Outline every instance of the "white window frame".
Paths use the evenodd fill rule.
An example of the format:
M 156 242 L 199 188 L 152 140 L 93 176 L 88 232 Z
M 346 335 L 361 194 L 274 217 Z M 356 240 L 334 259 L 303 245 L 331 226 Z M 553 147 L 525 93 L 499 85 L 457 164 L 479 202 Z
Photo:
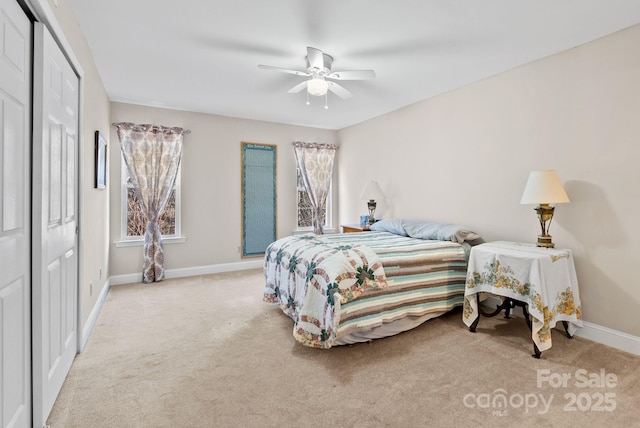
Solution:
M 123 156 L 120 156 L 121 166 L 121 230 L 120 239 L 115 243 L 117 247 L 140 246 L 144 245 L 144 236 L 127 236 L 127 226 L 128 216 L 127 214 L 128 204 L 127 169 Z M 162 244 L 175 243 L 181 243 L 187 241 L 181 232 L 181 174 L 182 162 L 178 168 L 176 180 L 174 185 L 175 193 L 175 211 L 174 215 L 175 221 L 175 233 L 170 235 L 162 235 Z

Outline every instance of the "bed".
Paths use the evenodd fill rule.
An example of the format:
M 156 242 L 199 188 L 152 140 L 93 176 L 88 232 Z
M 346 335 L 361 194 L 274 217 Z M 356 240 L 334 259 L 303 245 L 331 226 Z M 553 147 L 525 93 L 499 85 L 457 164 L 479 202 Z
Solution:
M 467 262 L 471 240 L 477 240 L 480 236 L 456 225 L 392 219 L 373 226 L 370 232 L 322 235 L 307 234 L 290 236 L 273 242 L 266 250 L 264 268 L 265 278 L 264 301 L 279 305 L 282 311 L 294 321 L 293 337 L 305 346 L 328 349 L 334 346 L 368 341 L 406 331 L 463 304 Z

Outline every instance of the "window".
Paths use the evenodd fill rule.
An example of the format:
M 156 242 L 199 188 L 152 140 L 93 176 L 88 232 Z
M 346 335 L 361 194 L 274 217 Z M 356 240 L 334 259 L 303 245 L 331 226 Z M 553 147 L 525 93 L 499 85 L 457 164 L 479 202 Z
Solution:
M 132 184 L 123 158 L 121 158 L 122 182 L 122 205 L 123 209 L 122 218 L 122 241 L 129 242 L 139 242 L 143 240 L 146 228 L 146 220 L 143 214 L 138 196 Z M 181 168 L 180 166 L 174 187 L 168 201 L 158 221 L 163 239 L 163 243 L 167 242 L 184 241 L 180 236 L 180 184 Z
M 312 224 L 313 215 L 312 210 L 311 203 L 307 192 L 302 181 L 299 168 L 296 168 L 297 180 L 297 187 L 296 185 L 297 193 L 297 207 L 298 229 L 311 228 Z
M 297 226 L 298 230 L 313 230 L 313 212 L 310 199 L 303 183 L 299 168 L 296 168 L 296 191 L 297 195 L 296 199 L 297 205 Z M 324 227 L 326 228 L 330 227 L 331 221 L 330 222 L 331 204 L 331 190 L 330 190 L 327 198 L 325 218 L 325 222 Z

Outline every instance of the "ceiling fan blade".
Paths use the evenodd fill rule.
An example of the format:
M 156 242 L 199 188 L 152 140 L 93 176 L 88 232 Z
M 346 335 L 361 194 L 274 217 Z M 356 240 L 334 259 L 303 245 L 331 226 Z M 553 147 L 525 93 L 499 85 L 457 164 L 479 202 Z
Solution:
M 297 93 L 301 91 L 307 87 L 307 81 L 304 81 L 287 91 L 289 93 Z
M 352 97 L 352 94 L 347 90 L 345 88 L 334 82 L 328 82 L 329 86 L 328 85 L 328 89 L 340 97 L 340 98 L 345 99 Z
M 278 67 L 260 64 L 258 68 L 277 71 L 295 75 L 308 77 L 310 74 L 306 72 L 295 70 Z
M 338 80 L 363 80 L 372 79 L 376 77 L 375 71 L 371 70 L 354 70 L 352 71 L 337 71 L 330 73 L 325 77 Z
M 323 52 L 318 49 L 311 47 L 307 47 L 307 55 L 308 61 L 310 68 L 315 68 L 321 71 L 324 67 Z

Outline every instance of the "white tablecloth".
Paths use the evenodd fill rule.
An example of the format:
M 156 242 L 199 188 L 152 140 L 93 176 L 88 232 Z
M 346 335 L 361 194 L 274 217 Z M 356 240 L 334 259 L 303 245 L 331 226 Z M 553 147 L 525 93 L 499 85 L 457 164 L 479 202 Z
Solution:
M 463 321 L 469 327 L 479 315 L 476 294 L 482 292 L 486 292 L 527 303 L 529 312 L 532 317 L 532 337 L 541 352 L 551 347 L 551 330 L 558 321 L 568 321 L 568 333 L 573 335 L 578 327 L 582 327 L 582 317 L 578 286 L 571 250 L 538 247 L 534 244 L 498 241 L 474 246 L 471 250 L 467 274 L 463 315 Z

